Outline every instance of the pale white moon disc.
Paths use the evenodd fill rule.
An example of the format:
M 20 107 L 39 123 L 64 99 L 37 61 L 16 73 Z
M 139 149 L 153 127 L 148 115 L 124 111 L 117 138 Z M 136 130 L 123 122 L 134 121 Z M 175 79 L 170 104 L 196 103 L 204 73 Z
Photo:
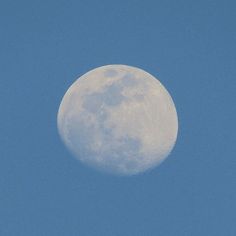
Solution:
M 65 94 L 61 102 L 58 113 L 57 121 L 59 133 L 64 143 L 77 159 L 84 163 L 96 168 L 113 174 L 124 175 L 131 175 L 143 172 L 160 164 L 169 154 L 173 148 L 176 141 L 178 129 L 178 120 L 175 106 L 169 93 L 159 81 L 150 74 L 141 69 L 125 65 L 107 65 L 92 70 L 82 76 L 73 83 Z

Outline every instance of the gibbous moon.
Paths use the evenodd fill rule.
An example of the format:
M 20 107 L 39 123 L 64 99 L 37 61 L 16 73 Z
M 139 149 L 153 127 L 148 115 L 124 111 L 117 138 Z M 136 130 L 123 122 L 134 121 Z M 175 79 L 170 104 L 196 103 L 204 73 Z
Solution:
M 60 105 L 57 118 L 59 134 L 67 147 L 74 155 L 78 159 L 83 163 L 100 170 L 119 175 L 133 175 L 146 171 L 159 165 L 169 154 L 173 148 L 176 141 L 178 129 L 178 119 L 174 103 L 169 93 L 159 81 L 150 74 L 141 69 L 125 65 L 107 65 L 92 70 L 86 73 L 73 83 L 65 94 Z

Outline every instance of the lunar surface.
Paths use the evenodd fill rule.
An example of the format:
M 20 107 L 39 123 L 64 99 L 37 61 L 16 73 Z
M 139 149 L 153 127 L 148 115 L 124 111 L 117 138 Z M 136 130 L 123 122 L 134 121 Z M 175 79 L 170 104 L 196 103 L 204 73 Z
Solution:
M 59 108 L 57 120 L 59 133 L 64 143 L 77 159 L 86 164 L 97 169 L 119 175 L 132 175 L 140 173 L 157 166 L 167 157 L 173 148 L 176 141 L 178 129 L 178 121 L 175 106 L 171 97 L 162 84 L 153 76 L 141 69 L 124 65 L 107 65 L 92 70 L 82 76 L 72 84 L 64 96 Z

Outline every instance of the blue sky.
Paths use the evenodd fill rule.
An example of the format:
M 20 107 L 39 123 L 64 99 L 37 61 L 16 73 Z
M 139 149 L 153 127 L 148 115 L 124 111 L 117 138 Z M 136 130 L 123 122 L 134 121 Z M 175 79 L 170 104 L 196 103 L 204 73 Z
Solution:
M 65 1 L 60 0 L 38 1 L 0 1 L 0 101 L 1 105 L 0 142 L 0 235 L 7 236 L 62 236 L 93 235 L 178 236 L 235 236 L 236 188 L 235 134 L 236 48 L 236 18 L 234 1 L 189 1 L 185 0 L 175 1 Z M 56 116 L 62 96 L 75 79 L 89 70 L 107 64 L 124 64 L 139 67 L 158 77 L 171 93 L 177 108 L 179 119 L 179 134 L 176 146 L 170 157 L 161 165 L 150 172 L 132 177 L 116 177 L 99 173 L 80 164 L 66 149 L 60 140 L 56 125 Z

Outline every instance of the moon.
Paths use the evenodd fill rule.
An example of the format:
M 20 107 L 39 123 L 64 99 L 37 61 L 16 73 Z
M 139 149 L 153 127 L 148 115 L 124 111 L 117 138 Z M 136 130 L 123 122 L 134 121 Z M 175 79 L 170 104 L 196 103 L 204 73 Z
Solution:
M 83 75 L 72 84 L 65 94 L 60 105 L 57 118 L 58 131 L 65 145 L 74 155 L 78 159 L 83 163 L 99 170 L 118 175 L 135 175 L 153 168 L 157 166 L 167 158 L 174 146 L 176 141 L 178 130 L 178 121 L 176 109 L 173 101 L 170 95 L 158 79 L 141 69 L 125 65 L 106 65 L 92 70 Z

